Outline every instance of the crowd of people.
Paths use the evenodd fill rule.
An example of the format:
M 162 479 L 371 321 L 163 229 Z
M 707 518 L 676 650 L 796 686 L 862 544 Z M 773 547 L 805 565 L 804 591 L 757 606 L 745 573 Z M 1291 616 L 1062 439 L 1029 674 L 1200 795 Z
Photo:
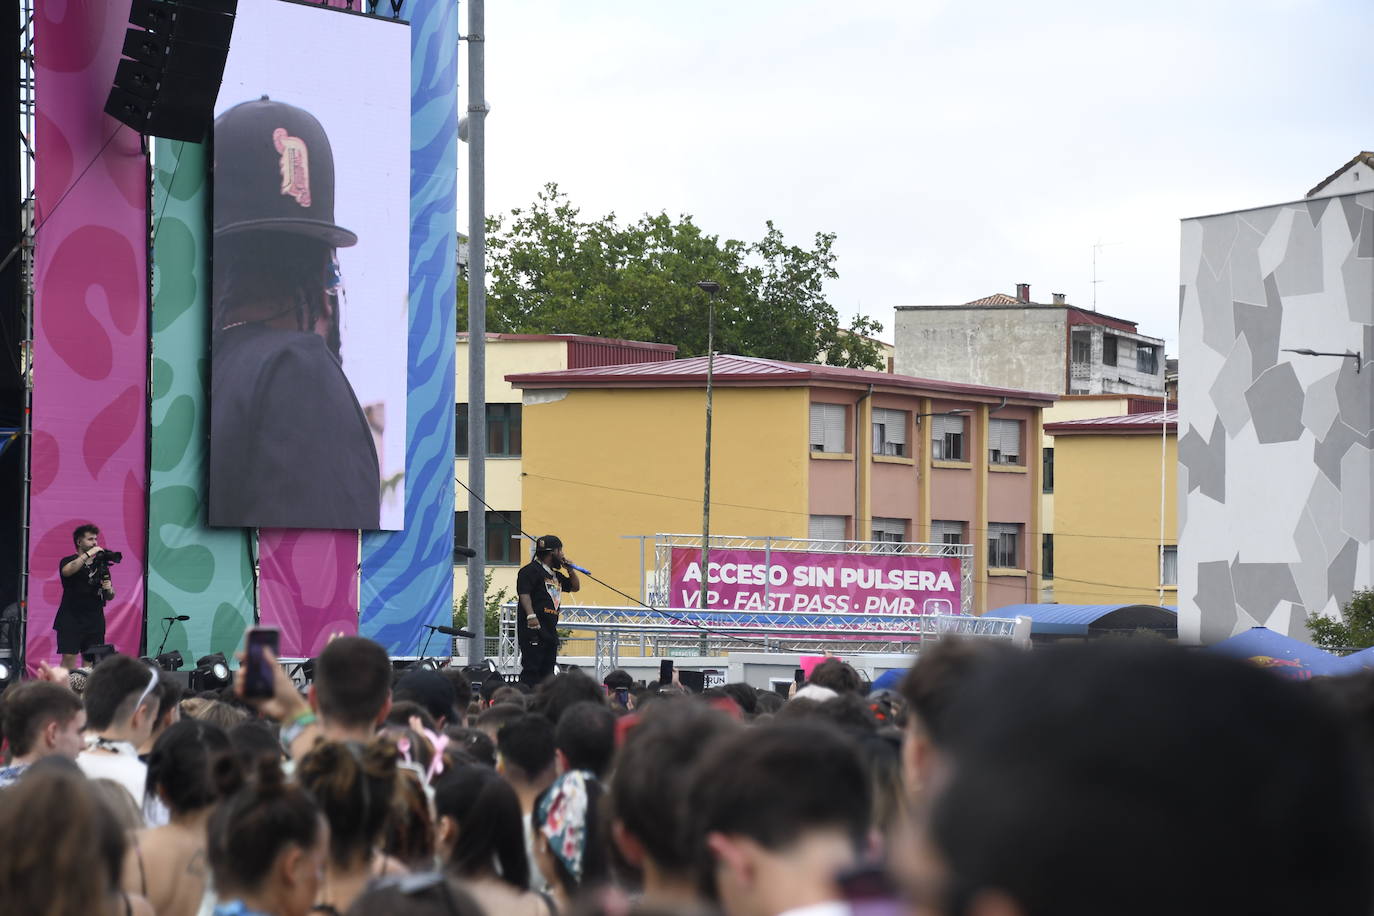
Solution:
M 0 775 L 0 913 L 40 916 L 305 916 L 310 913 L 403 916 L 710 914 L 749 916 L 927 913 L 951 916 L 1374 914 L 1374 674 L 1298 683 L 1231 659 L 1139 638 L 1022 651 L 994 641 L 941 640 L 922 649 L 909 672 L 870 684 L 847 662 L 829 658 L 787 697 L 738 682 L 692 694 L 676 683 L 637 683 L 623 670 L 598 681 L 574 669 L 531 686 L 494 676 L 474 685 L 464 668 L 396 670 L 380 644 L 342 636 L 323 649 L 303 690 L 277 666 L 271 696 L 245 698 L 242 684 L 187 697 L 173 676 L 122 654 L 100 661 L 77 694 L 60 668 L 0 693 L 5 759 Z

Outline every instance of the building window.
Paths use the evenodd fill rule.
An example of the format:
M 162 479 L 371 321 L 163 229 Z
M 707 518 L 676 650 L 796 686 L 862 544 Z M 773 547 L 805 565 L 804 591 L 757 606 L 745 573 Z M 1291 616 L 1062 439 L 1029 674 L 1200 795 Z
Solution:
M 988 568 L 1020 569 L 1019 543 L 1021 524 L 989 523 L 988 530 Z
M 965 523 L 961 521 L 937 520 L 931 522 L 931 539 L 935 543 L 953 546 L 966 544 L 965 533 Z
M 1041 573 L 1043 579 L 1054 579 L 1054 547 L 1052 534 L 1042 534 L 1042 550 Z
M 485 562 L 490 565 L 523 565 L 527 560 L 526 553 L 523 549 L 520 511 L 497 512 L 489 511 L 485 513 Z M 455 512 L 454 547 L 468 546 L 468 512 Z M 454 556 L 455 565 L 463 565 L 467 560 Z
M 905 542 L 908 523 L 906 519 L 896 518 L 885 518 L 873 517 L 871 525 L 871 540 L 885 544 L 895 544 Z M 890 551 L 895 552 L 896 548 L 889 548 Z
M 846 525 L 847 517 L 832 515 L 810 515 L 808 537 L 815 540 L 832 541 L 846 541 Z
M 1054 447 L 1047 447 L 1042 449 L 1042 492 L 1050 494 L 1054 492 Z
M 846 418 L 846 406 L 841 404 L 813 403 L 810 406 L 810 448 L 811 452 L 842 453 L 846 452 L 845 422 Z
M 939 460 L 964 461 L 965 416 L 932 416 L 931 420 L 932 440 L 932 458 Z
M 1022 421 L 1016 420 L 990 419 L 989 424 L 989 440 L 988 447 L 990 463 L 998 465 L 1022 465 L 1020 444 Z
M 487 429 L 487 457 L 519 457 L 522 453 L 522 404 L 488 403 L 486 407 Z M 455 404 L 455 452 L 457 457 L 468 457 L 468 404 Z
M 1162 549 L 1161 578 L 1161 584 L 1165 586 L 1178 586 L 1178 554 L 1176 545 L 1164 545 Z
M 1091 342 L 1088 336 L 1081 334 L 1073 334 L 1071 340 L 1071 362 L 1077 364 L 1088 364 L 1091 360 Z
M 1102 361 L 1104 365 L 1112 366 L 1116 366 L 1118 361 L 1118 339 L 1116 336 L 1104 334 L 1103 339 L 1103 356 Z
M 1158 348 L 1148 345 L 1138 344 L 1136 349 L 1137 371 L 1143 374 L 1157 375 L 1159 371 Z
M 896 456 L 903 457 L 908 455 L 906 434 L 908 411 L 874 408 L 872 414 L 873 454 L 877 456 Z

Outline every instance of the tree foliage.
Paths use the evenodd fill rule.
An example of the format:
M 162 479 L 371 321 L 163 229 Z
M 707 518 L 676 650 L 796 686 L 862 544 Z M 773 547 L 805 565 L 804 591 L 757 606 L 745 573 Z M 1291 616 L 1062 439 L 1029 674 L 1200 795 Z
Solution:
M 1374 645 L 1374 589 L 1363 589 L 1355 592 L 1349 602 L 1343 606 L 1339 619 L 1319 614 L 1310 614 L 1307 622 L 1314 644 L 1323 649 L 1360 649 Z
M 841 328 L 837 311 L 825 296 L 824 284 L 836 277 L 833 234 L 817 233 L 811 248 L 789 244 L 770 220 L 762 239 L 750 244 L 706 234 L 686 214 L 675 221 L 662 211 L 623 225 L 614 214 L 587 220 L 555 184 L 547 184 L 533 204 L 487 220 L 487 330 L 495 333 L 571 333 L 675 344 L 681 356 L 704 355 L 707 349 L 708 297 L 695 284 L 711 280 L 721 284 L 715 307 L 715 352 L 802 362 L 818 361 L 860 368 L 882 368 L 881 350 L 869 336 L 881 331 L 881 325 L 868 316 L 857 316 L 847 328 Z M 466 327 L 466 280 L 460 281 L 459 328 Z

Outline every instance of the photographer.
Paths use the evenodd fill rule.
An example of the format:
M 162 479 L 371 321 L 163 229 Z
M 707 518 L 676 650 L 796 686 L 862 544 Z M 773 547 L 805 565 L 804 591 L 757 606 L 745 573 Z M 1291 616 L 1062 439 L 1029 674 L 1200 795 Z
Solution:
M 79 655 L 90 647 L 104 643 L 106 624 L 103 607 L 115 595 L 110 576 L 110 565 L 123 559 L 121 554 L 107 551 L 98 544 L 99 528 L 91 523 L 75 528 L 73 539 L 78 552 L 62 559 L 59 564 L 62 587 L 62 597 L 53 627 L 57 634 L 57 648 L 62 657 L 61 666 L 71 669 L 77 665 Z

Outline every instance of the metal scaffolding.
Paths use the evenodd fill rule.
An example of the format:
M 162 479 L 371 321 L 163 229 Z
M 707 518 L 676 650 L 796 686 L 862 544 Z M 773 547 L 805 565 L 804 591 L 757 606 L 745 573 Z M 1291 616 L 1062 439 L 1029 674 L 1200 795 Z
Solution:
M 564 606 L 560 610 L 559 627 L 575 634 L 591 633 L 598 680 L 619 666 L 623 651 L 633 648 L 637 657 L 663 657 L 675 650 L 690 649 L 701 655 L 720 655 L 743 650 L 783 653 L 916 653 L 925 642 L 951 635 L 1011 640 L 1015 634 L 1016 620 L 965 615 L 753 614 L 730 612 L 704 612 L 694 609 L 648 609 L 641 607 Z M 500 670 L 509 674 L 519 670 L 518 618 L 514 602 L 502 606 L 496 662 Z

